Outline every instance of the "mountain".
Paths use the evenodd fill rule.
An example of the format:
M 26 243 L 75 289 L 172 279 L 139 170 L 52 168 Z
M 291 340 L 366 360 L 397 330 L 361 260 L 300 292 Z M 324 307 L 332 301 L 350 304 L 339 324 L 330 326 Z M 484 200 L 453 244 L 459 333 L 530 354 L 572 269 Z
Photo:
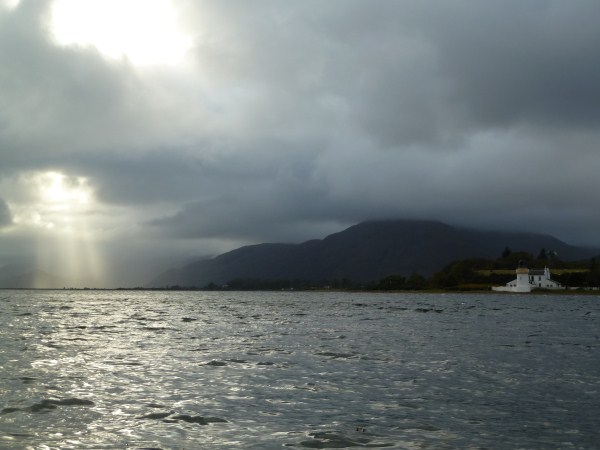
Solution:
M 0 269 L 0 288 L 31 289 L 51 289 L 62 288 L 69 285 L 68 281 L 62 278 L 57 277 L 40 270 L 26 270 L 21 271 L 11 266 L 6 266 Z
M 366 281 L 377 280 L 391 274 L 409 275 L 416 272 L 427 276 L 439 270 L 452 261 L 474 257 L 495 258 L 507 247 L 514 251 L 525 251 L 537 255 L 542 248 L 558 252 L 559 258 L 567 261 L 590 258 L 599 254 L 600 250 L 571 246 L 550 235 L 531 233 L 484 231 L 456 227 L 436 221 L 390 220 L 364 222 L 320 240 L 312 240 L 299 244 L 261 244 L 242 247 L 216 257 L 191 263 L 179 269 L 168 270 L 150 282 L 150 287 L 181 286 L 204 286 L 211 282 L 221 284 L 237 278 L 271 280 L 284 279 L 298 279 L 314 281 L 346 278 L 355 281 Z

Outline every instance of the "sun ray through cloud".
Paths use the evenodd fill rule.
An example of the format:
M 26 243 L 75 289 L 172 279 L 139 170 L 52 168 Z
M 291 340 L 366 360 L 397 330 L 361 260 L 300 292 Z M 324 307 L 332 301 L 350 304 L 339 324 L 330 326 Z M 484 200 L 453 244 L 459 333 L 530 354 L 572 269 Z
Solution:
M 51 26 L 55 40 L 60 45 L 94 46 L 102 55 L 117 60 L 124 58 L 137 65 L 168 64 L 177 64 L 182 62 L 191 45 L 191 39 L 178 27 L 176 14 L 171 0 L 55 0 L 52 7 Z
M 21 197 L 14 199 L 11 206 L 14 213 L 15 226 L 22 229 L 35 230 L 36 252 L 36 268 L 57 277 L 64 277 L 72 287 L 83 287 L 91 284 L 96 286 L 103 284 L 104 270 L 103 262 L 96 246 L 97 241 L 93 227 L 88 221 L 88 217 L 98 206 L 88 179 L 80 176 L 70 176 L 60 171 L 53 170 L 30 173 L 19 178 L 18 182 L 22 191 Z

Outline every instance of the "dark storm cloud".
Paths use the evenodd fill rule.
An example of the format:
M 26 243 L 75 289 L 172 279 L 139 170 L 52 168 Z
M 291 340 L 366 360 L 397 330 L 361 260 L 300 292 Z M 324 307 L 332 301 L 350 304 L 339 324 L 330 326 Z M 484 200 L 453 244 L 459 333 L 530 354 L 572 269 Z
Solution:
M 216 179 L 215 191 L 228 193 L 211 201 L 192 202 L 170 221 L 160 221 L 187 235 L 227 231 L 255 236 L 254 229 L 261 231 L 260 238 L 282 222 L 278 216 L 350 223 L 364 218 L 412 215 L 490 226 L 523 227 L 553 232 L 553 224 L 577 223 L 581 230 L 567 235 L 581 242 L 599 220 L 591 193 L 600 187 L 594 177 L 596 162 L 600 57 L 595 50 L 600 41 L 595 21 L 600 8 L 596 2 L 446 2 L 433 5 L 420 2 L 378 2 L 376 9 L 369 2 L 307 2 L 292 6 L 264 1 L 258 8 L 239 2 L 188 3 L 199 15 L 190 14 L 191 21 L 207 15 L 217 18 L 214 28 L 203 22 L 213 40 L 200 40 L 196 49 L 200 66 L 226 85 L 250 92 L 251 103 L 236 103 L 237 113 L 248 117 L 242 136 L 282 136 L 279 146 L 255 155 L 258 163 L 270 166 L 262 191 L 246 178 L 243 193 L 233 195 Z M 288 157 L 300 160 L 312 171 L 307 183 L 290 190 L 284 178 L 278 176 L 279 153 L 293 142 L 296 148 L 309 133 L 321 137 L 317 153 L 288 152 Z M 268 198 L 274 210 L 248 207 Z
M 460 137 L 468 133 L 489 129 L 523 126 L 565 129 L 594 129 L 600 121 L 600 87 L 596 81 L 600 76 L 600 55 L 594 50 L 600 40 L 600 32 L 594 21 L 600 14 L 600 5 L 596 2 L 576 2 L 568 5 L 563 2 L 443 2 L 432 8 L 423 4 L 405 9 L 405 5 L 395 5 L 396 11 L 388 11 L 391 16 L 405 13 L 421 20 L 418 29 L 410 29 L 408 39 L 393 31 L 380 41 L 385 51 L 365 52 L 364 66 L 373 68 L 374 75 L 363 91 L 358 91 L 358 110 L 362 122 L 375 138 L 389 145 L 403 146 L 414 140 L 425 141 L 447 137 Z M 448 147 L 449 142 L 442 140 L 442 145 Z
M 401 32 L 387 29 L 379 44 L 373 45 L 386 50 L 379 52 L 365 52 L 365 67 L 374 67 L 376 76 L 368 86 L 361 110 L 369 127 L 383 136 L 392 135 L 391 141 L 403 146 L 411 137 L 410 133 L 399 133 L 412 110 L 415 122 L 425 129 L 429 123 L 429 135 L 445 131 L 460 135 L 466 131 L 518 125 L 584 129 L 596 127 L 600 120 L 600 87 L 596 81 L 600 75 L 600 55 L 595 50 L 600 39 L 600 30 L 595 24 L 600 12 L 600 3 L 586 1 L 573 3 L 529 1 L 521 2 L 454 2 L 441 2 L 433 8 L 426 4 L 395 4 L 390 7 L 389 16 L 407 15 L 417 21 L 407 28 L 408 37 Z M 390 118 L 397 118 L 396 127 Z M 428 132 L 420 132 L 425 138 Z
M 600 55 L 595 51 L 600 35 L 594 19 L 600 14 L 598 2 L 543 2 L 539 1 L 479 2 L 456 1 L 431 4 L 420 2 L 378 2 L 377 8 L 365 1 L 333 2 L 307 2 L 291 7 L 282 3 L 260 2 L 260 9 L 227 1 L 217 6 L 210 2 L 208 10 L 219 18 L 226 17 L 227 25 L 211 32 L 222 45 L 221 53 L 207 44 L 197 46 L 199 61 L 237 85 L 254 89 L 268 86 L 267 91 L 256 100 L 260 115 L 262 102 L 275 106 L 264 109 L 280 116 L 283 104 L 294 110 L 295 120 L 304 112 L 334 121 L 328 114 L 345 114 L 374 140 L 386 146 L 402 148 L 416 142 L 439 143 L 442 148 L 452 148 L 453 139 L 483 129 L 517 125 L 588 128 L 597 126 L 600 110 L 598 79 L 600 68 Z M 200 16 L 206 13 L 205 3 L 194 3 Z M 284 93 L 283 102 L 276 101 L 278 93 Z
M 600 87 L 596 81 L 600 76 L 600 54 L 596 51 L 600 36 L 600 28 L 596 26 L 596 19 L 600 14 L 600 4 L 593 1 L 555 2 L 526 1 L 522 2 L 472 2 L 458 6 L 451 2 L 440 9 L 432 33 L 437 42 L 443 70 L 449 81 L 453 101 L 462 107 L 470 120 L 479 125 L 504 126 L 521 123 L 563 128 L 594 128 L 600 121 Z
M 224 189 L 204 200 L 193 202 L 176 215 L 154 221 L 152 225 L 166 228 L 170 234 L 191 238 L 201 236 L 207 238 L 230 238 L 237 239 L 298 241 L 321 235 L 324 231 L 330 231 L 333 223 L 339 228 L 343 216 L 339 208 L 331 211 L 326 193 L 320 191 L 318 187 L 299 183 L 294 179 L 281 180 L 266 179 L 261 181 L 257 179 L 243 186 L 238 185 L 233 189 Z

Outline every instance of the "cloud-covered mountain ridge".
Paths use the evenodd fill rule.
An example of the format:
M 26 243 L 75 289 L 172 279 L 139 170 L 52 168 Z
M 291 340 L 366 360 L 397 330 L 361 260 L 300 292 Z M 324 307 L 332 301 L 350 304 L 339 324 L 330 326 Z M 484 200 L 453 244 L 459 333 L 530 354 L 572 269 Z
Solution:
M 557 251 L 559 259 L 568 260 L 586 259 L 599 254 L 600 250 L 569 245 L 550 235 L 524 232 L 483 231 L 452 226 L 441 222 L 417 220 L 387 220 L 362 222 L 343 231 L 329 235 L 321 240 L 312 240 L 299 244 L 279 244 L 269 243 L 245 246 L 212 258 L 191 263 L 179 269 L 170 270 L 161 274 L 150 283 L 150 287 L 185 286 L 201 287 L 211 283 L 223 284 L 235 278 L 268 280 L 287 279 L 298 279 L 312 281 L 340 279 L 345 278 L 354 281 L 371 281 L 393 274 L 409 275 L 416 272 L 425 275 L 430 275 L 452 261 L 474 257 L 497 258 L 507 246 L 514 251 L 526 251 L 535 255 L 542 249 Z

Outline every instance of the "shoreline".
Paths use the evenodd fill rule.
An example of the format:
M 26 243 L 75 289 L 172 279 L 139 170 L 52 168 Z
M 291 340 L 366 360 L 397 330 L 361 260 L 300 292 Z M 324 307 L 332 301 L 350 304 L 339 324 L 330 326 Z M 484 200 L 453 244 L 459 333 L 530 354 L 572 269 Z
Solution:
M 184 288 L 173 289 L 167 288 L 143 288 L 139 287 L 121 288 L 16 288 L 0 287 L 0 291 L 45 291 L 68 292 L 78 291 L 93 292 L 116 291 L 164 292 L 287 292 L 291 293 L 296 292 L 317 292 L 324 293 L 328 292 L 345 293 L 394 294 L 477 294 L 500 295 L 562 295 L 566 296 L 573 295 L 583 295 L 600 296 L 600 288 L 596 287 L 592 288 L 575 288 L 550 290 L 544 289 L 536 289 L 529 292 L 512 292 L 494 291 L 490 289 L 450 289 L 394 290 L 347 289 L 289 289 L 281 290 L 257 289 L 253 290 L 249 289 L 245 290 L 218 289 Z

